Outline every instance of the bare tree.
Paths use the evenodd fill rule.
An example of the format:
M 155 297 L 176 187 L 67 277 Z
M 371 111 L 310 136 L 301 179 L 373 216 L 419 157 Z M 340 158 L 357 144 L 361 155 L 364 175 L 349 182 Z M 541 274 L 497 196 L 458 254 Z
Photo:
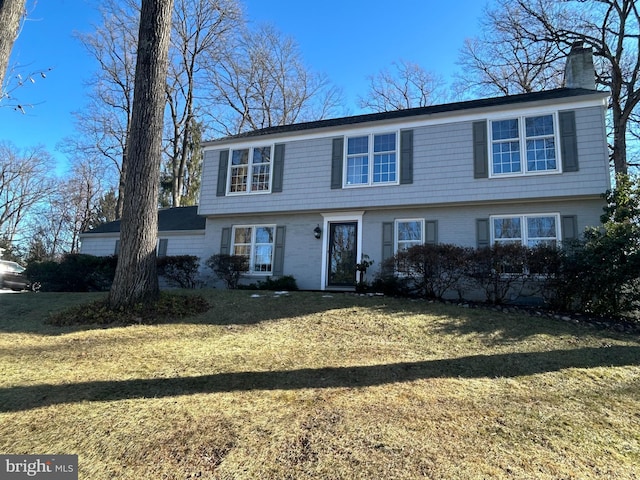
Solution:
M 21 18 L 24 14 L 26 6 L 26 0 L 1 0 L 0 5 L 0 93 L 3 91 L 4 79 L 8 65 L 11 52 L 18 33 Z
M 199 149 L 193 143 L 194 131 L 201 128 L 196 119 L 198 115 L 198 92 L 205 84 L 203 65 L 217 61 L 217 51 L 224 42 L 224 37 L 231 31 L 238 28 L 240 20 L 240 12 L 235 0 L 177 0 L 175 4 L 167 88 L 168 123 L 167 128 L 167 144 L 164 151 L 167 156 L 166 170 L 170 179 L 171 205 L 178 206 L 196 197 L 196 192 L 190 190 L 200 185 L 189 181 L 189 170 L 198 169 L 202 161 Z M 195 136 L 199 138 L 196 131 Z
M 359 98 L 359 106 L 374 112 L 383 112 L 432 105 L 444 99 L 444 81 L 435 74 L 425 70 L 417 64 L 404 60 L 392 63 L 392 70 L 384 69 L 377 74 L 369 77 L 369 89 L 366 95 Z
M 9 241 L 13 241 L 19 233 L 24 221 L 34 210 L 38 204 L 46 202 L 51 192 L 55 190 L 56 183 L 50 174 L 53 158 L 41 147 L 36 147 L 20 150 L 9 142 L 1 142 L 0 147 L 0 235 Z
M 542 35 L 528 31 L 533 40 L 553 43 L 567 49 L 577 42 L 581 42 L 593 48 L 595 56 L 601 59 L 603 67 L 597 73 L 596 82 L 611 92 L 610 103 L 613 129 L 611 147 L 611 159 L 616 173 L 627 174 L 629 165 L 627 158 L 627 136 L 629 129 L 629 121 L 640 101 L 640 13 L 636 0 L 596 0 L 577 2 L 568 2 L 570 6 L 556 5 L 547 0 L 537 0 L 533 2 L 518 0 L 519 7 L 537 22 L 543 31 Z
M 562 87 L 565 54 L 555 43 L 533 41 L 527 32 L 537 28 L 534 22 L 510 1 L 500 0 L 493 9 L 485 8 L 479 37 L 466 39 L 460 54 L 459 63 L 463 70 L 453 88 L 479 95 L 508 95 L 552 89 Z
M 557 61 L 568 53 L 572 46 L 579 43 L 592 49 L 595 57 L 597 86 L 611 92 L 611 161 L 616 173 L 627 173 L 630 163 L 627 158 L 627 140 L 637 128 L 633 123 L 637 116 L 637 109 L 640 102 L 640 14 L 636 0 L 577 0 L 560 2 L 553 0 L 500 0 L 488 20 L 486 30 L 496 30 L 496 46 L 501 39 L 508 43 L 509 37 L 518 43 L 518 60 L 508 65 L 512 73 L 525 66 L 530 80 L 522 83 L 536 89 L 560 84 L 558 78 L 552 74 L 553 70 L 560 71 Z M 467 48 L 467 71 L 472 73 L 470 85 L 479 84 L 478 77 L 488 79 L 486 83 L 503 84 L 504 76 L 499 71 L 503 63 L 492 65 L 489 60 L 495 52 L 489 43 L 488 52 L 480 54 L 479 47 Z M 474 64 L 474 53 L 485 61 Z M 536 64 L 549 65 L 550 71 L 546 68 L 536 69 Z
M 254 31 L 242 30 L 235 40 L 227 44 L 218 62 L 210 66 L 212 93 L 212 98 L 219 108 L 213 112 L 214 129 L 226 135 L 257 129 L 325 118 L 339 107 L 342 93 L 330 83 L 326 76 L 311 71 L 304 64 L 295 42 L 267 24 Z
M 118 194 L 116 212 L 119 219 L 122 215 L 124 196 L 124 187 L 127 175 L 127 153 L 132 111 L 137 40 L 134 34 L 137 30 L 139 13 L 137 5 L 129 1 L 107 0 L 101 8 L 102 23 L 92 34 L 77 35 L 87 51 L 98 63 L 99 69 L 89 83 L 91 90 L 89 103 L 84 110 L 76 113 L 80 141 L 70 143 L 72 149 L 81 154 L 108 159 L 117 172 L 118 180 Z
M 80 246 L 80 234 L 96 224 L 101 201 L 104 197 L 105 189 L 103 183 L 100 165 L 89 161 L 83 161 L 74 163 L 70 176 L 63 185 L 62 192 L 65 202 L 65 211 L 68 224 L 66 230 L 69 235 L 69 252 L 78 254 Z
M 158 280 L 156 268 L 157 210 L 164 110 L 173 0 L 142 0 L 135 79 L 135 86 L 128 154 L 128 171 L 125 187 L 125 196 L 121 228 L 121 248 L 113 284 L 107 301 L 112 309 L 127 308 L 137 303 L 155 301 L 159 294 Z

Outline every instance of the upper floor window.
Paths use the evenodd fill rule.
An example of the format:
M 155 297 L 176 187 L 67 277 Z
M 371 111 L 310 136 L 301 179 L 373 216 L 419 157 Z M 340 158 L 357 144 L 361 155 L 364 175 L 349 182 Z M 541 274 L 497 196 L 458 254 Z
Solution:
M 269 192 L 271 187 L 271 170 L 272 146 L 263 146 L 261 147 L 253 147 L 235 150 L 231 151 L 230 176 L 229 193 L 246 193 Z
M 555 172 L 559 171 L 557 148 L 558 142 L 555 115 L 550 114 L 538 116 L 523 117 L 491 121 L 491 170 L 493 176 L 527 174 L 545 172 Z
M 249 261 L 249 273 L 260 274 L 271 274 L 273 270 L 273 259 L 275 232 L 275 226 L 263 225 L 256 225 L 254 226 L 237 226 L 233 228 L 232 238 L 233 242 L 231 251 L 233 255 L 245 256 Z
M 546 214 L 542 215 L 495 216 L 491 218 L 491 231 L 493 243 L 520 243 L 525 246 L 534 247 L 541 244 L 546 245 L 555 246 L 560 239 L 559 226 L 559 214 Z
M 375 185 L 393 183 L 397 183 L 398 173 L 397 148 L 397 133 L 386 133 L 352 137 L 347 138 L 345 169 L 345 186 Z

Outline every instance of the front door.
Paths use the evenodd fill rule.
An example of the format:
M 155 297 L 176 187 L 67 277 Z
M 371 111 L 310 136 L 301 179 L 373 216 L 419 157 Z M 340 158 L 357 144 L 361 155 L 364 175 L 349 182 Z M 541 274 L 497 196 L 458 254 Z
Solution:
M 329 287 L 337 287 L 354 286 L 356 281 L 357 230 L 357 222 L 333 222 L 329 224 L 328 253 L 328 279 L 327 283 Z

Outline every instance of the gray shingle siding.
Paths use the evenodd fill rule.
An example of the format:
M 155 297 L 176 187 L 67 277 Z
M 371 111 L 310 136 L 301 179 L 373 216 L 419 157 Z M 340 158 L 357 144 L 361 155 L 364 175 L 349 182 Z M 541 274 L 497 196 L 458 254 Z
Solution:
M 598 225 L 602 204 L 601 199 L 575 201 L 575 200 L 533 202 L 518 204 L 507 202 L 492 204 L 477 204 L 464 207 L 450 206 L 379 209 L 368 209 L 363 216 L 362 229 L 363 246 L 361 254 L 367 254 L 375 262 L 368 273 L 370 280 L 380 268 L 382 258 L 383 242 L 382 230 L 385 223 L 393 223 L 397 219 L 421 218 L 427 221 L 437 221 L 438 243 L 450 243 L 468 247 L 476 247 L 476 219 L 481 218 L 488 218 L 493 215 L 545 214 L 576 215 L 578 231 L 581 232 L 588 226 Z M 203 258 L 205 259 L 216 253 L 221 242 L 220 236 L 223 229 L 242 224 L 273 224 L 286 227 L 286 238 L 283 271 L 283 275 L 293 275 L 301 289 L 313 290 L 324 288 L 321 284 L 323 242 L 313 237 L 313 228 L 318 224 L 323 225 L 323 217 L 318 213 L 301 213 L 299 214 L 267 215 L 248 215 L 241 218 L 228 217 L 209 218 L 207 225 Z M 249 276 L 244 281 L 249 283 L 264 279 L 264 276 Z
M 429 125 L 414 128 L 413 184 L 331 189 L 331 163 L 333 134 L 326 137 L 291 141 L 286 144 L 286 158 L 282 194 L 241 195 L 216 197 L 217 171 L 217 150 L 207 150 L 203 177 L 200 213 L 230 215 L 255 213 L 319 211 L 325 209 L 347 209 L 389 207 L 424 204 L 428 205 L 459 204 L 481 201 L 501 201 L 509 199 L 517 201 L 570 196 L 598 196 L 609 187 L 606 144 L 602 127 L 602 107 L 576 108 L 577 143 L 580 161 L 580 171 L 558 174 L 536 175 L 502 178 L 474 178 L 472 121 Z

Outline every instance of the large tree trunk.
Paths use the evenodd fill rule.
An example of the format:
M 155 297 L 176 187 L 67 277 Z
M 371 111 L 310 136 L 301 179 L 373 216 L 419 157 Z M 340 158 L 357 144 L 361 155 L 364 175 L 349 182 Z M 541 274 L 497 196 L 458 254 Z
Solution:
M 25 10 L 26 0 L 0 0 L 0 93 L 1 93 L 8 64 L 13 45 L 16 38 L 21 18 Z
M 142 0 L 131 129 L 127 154 L 127 170 L 121 230 L 121 248 L 113 284 L 109 297 L 110 308 L 127 308 L 136 304 L 154 301 L 160 295 L 156 267 L 157 215 L 165 91 L 173 0 Z

